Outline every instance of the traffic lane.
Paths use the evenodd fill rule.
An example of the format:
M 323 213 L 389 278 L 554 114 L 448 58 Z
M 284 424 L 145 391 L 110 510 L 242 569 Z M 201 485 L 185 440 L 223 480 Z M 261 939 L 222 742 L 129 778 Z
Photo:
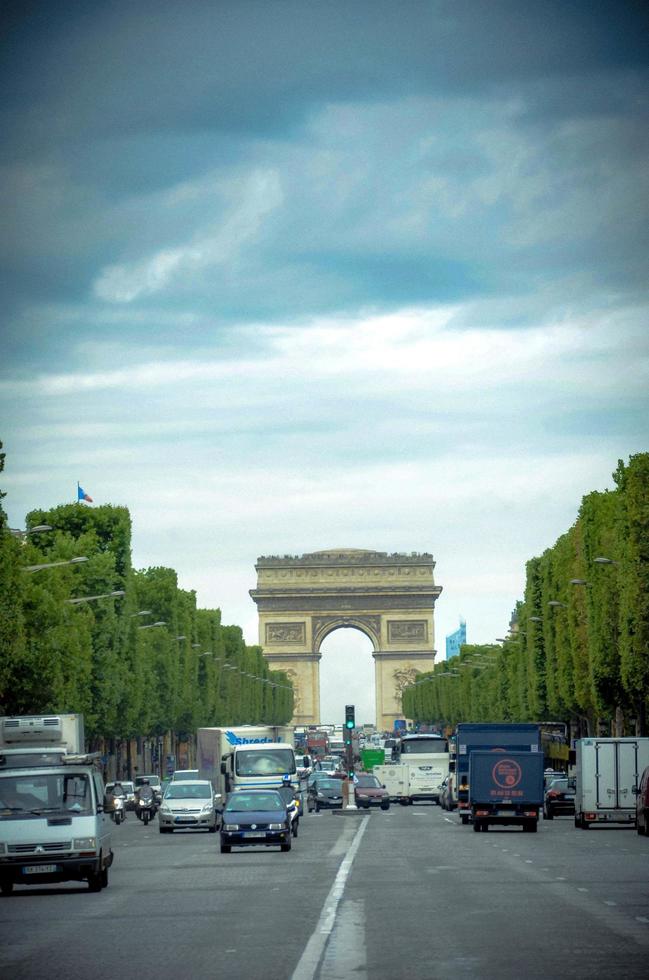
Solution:
M 608 856 L 614 847 L 597 849 L 568 836 L 580 834 L 571 826 L 547 822 L 536 834 L 524 834 L 517 828 L 503 828 L 480 835 L 435 807 L 394 808 L 372 820 L 349 880 L 339 925 L 359 938 L 359 928 L 351 929 L 346 910 L 351 906 L 356 922 L 362 917 L 366 952 L 366 973 L 380 977 L 407 975 L 411 978 L 515 978 L 524 970 L 528 978 L 569 975 L 590 978 L 619 973 L 622 951 L 625 977 L 646 977 L 649 948 L 649 926 L 636 919 L 636 908 L 649 908 L 645 872 L 639 872 L 633 855 L 622 852 L 631 839 L 617 836 L 619 852 Z M 635 904 L 634 913 L 604 904 L 607 899 L 578 891 L 578 875 L 600 856 L 606 864 L 615 865 L 629 904 Z M 332 935 L 331 952 L 339 938 L 339 928 Z
M 88 976 L 102 980 L 119 974 L 131 976 L 138 963 L 153 963 L 157 978 L 209 978 L 226 971 L 229 978 L 270 978 L 290 976 L 319 917 L 324 902 L 355 828 L 328 813 L 301 819 L 299 836 L 288 854 L 274 849 L 249 848 L 220 855 L 218 835 L 187 831 L 160 836 L 157 821 L 147 828 L 131 818 L 114 832 L 115 857 L 108 888 L 97 895 L 88 892 L 86 885 L 47 886 L 36 891 L 19 887 L 12 896 L 0 900 L 0 971 L 15 978 Z

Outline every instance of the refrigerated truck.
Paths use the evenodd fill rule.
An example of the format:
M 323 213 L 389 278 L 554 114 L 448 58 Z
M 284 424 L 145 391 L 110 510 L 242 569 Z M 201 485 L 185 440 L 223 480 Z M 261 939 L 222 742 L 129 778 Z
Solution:
M 542 754 L 537 752 L 499 752 L 475 750 L 470 753 L 469 770 L 469 800 L 474 831 L 487 831 L 490 825 L 521 825 L 525 832 L 537 832 L 539 813 L 543 804 L 544 782 L 543 776 L 544 764 Z
M 235 789 L 247 787 L 251 788 L 276 787 L 288 782 L 298 790 L 298 782 L 292 729 L 279 726 L 235 726 L 220 728 L 199 728 L 197 734 L 197 761 L 200 778 L 209 780 L 216 794 L 223 799 Z
M 508 752 L 529 752 L 540 753 L 542 759 L 540 728 L 538 723 L 458 723 L 456 730 L 455 742 L 456 752 L 456 784 L 459 814 L 463 824 L 468 824 L 471 818 L 471 809 L 469 800 L 470 776 L 469 770 L 471 753 L 475 751 Z
M 644 768 L 649 765 L 649 737 L 623 737 L 619 738 L 586 738 L 575 742 L 576 756 L 575 826 L 585 830 L 592 824 L 623 824 L 635 827 L 636 817 L 636 794 Z

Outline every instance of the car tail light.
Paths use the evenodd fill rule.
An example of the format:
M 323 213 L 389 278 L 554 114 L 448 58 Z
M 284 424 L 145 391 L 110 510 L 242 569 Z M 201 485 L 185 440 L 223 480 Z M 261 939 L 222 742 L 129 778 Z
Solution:
M 490 811 L 486 810 L 477 810 L 476 812 L 476 816 L 482 817 L 484 816 L 488 816 Z
M 550 790 L 547 794 L 548 797 L 555 798 L 559 797 L 561 795 L 558 791 L 554 790 Z
M 585 813 L 584 816 L 586 820 L 591 820 L 591 821 L 596 819 L 596 813 Z
M 530 810 L 532 811 L 525 811 L 524 810 L 523 815 L 527 817 L 536 817 L 538 813 L 534 810 Z
M 468 802 L 464 801 L 459 801 L 458 806 L 459 809 L 465 809 L 469 807 L 469 806 Z

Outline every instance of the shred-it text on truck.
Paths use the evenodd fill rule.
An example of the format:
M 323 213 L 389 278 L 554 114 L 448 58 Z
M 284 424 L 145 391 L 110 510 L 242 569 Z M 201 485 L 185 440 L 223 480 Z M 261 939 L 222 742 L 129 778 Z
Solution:
M 224 798 L 235 789 L 248 788 L 276 787 L 287 783 L 299 789 L 294 750 L 292 729 L 274 726 L 240 726 L 229 728 L 199 728 L 197 734 L 197 760 L 200 778 L 210 780 L 216 794 Z
M 459 723 L 456 730 L 456 771 L 458 810 L 463 824 L 467 824 L 471 817 L 471 806 L 469 797 L 470 787 L 470 757 L 473 751 L 506 752 L 529 752 L 538 753 L 542 762 L 540 728 L 538 723 L 514 723 L 510 724 L 490 723 Z
M 77 713 L 56 715 L 0 718 L 0 889 L 4 895 L 10 894 L 16 885 L 37 885 L 46 882 L 87 881 L 90 891 L 97 892 L 108 885 L 108 870 L 113 860 L 110 813 L 113 808 L 112 797 L 106 795 L 102 776 L 96 764 L 98 757 L 85 754 L 83 717 Z

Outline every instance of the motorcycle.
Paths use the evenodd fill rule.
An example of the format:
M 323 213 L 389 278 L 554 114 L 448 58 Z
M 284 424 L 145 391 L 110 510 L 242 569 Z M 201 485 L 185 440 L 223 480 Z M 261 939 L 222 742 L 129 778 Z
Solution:
M 126 818 L 126 800 L 124 796 L 118 795 L 113 796 L 113 809 L 111 813 L 111 817 L 116 824 L 117 825 L 121 824 Z
M 140 795 L 137 802 L 136 815 L 144 823 L 145 827 L 155 815 L 156 811 L 156 803 L 153 794 L 144 796 Z

